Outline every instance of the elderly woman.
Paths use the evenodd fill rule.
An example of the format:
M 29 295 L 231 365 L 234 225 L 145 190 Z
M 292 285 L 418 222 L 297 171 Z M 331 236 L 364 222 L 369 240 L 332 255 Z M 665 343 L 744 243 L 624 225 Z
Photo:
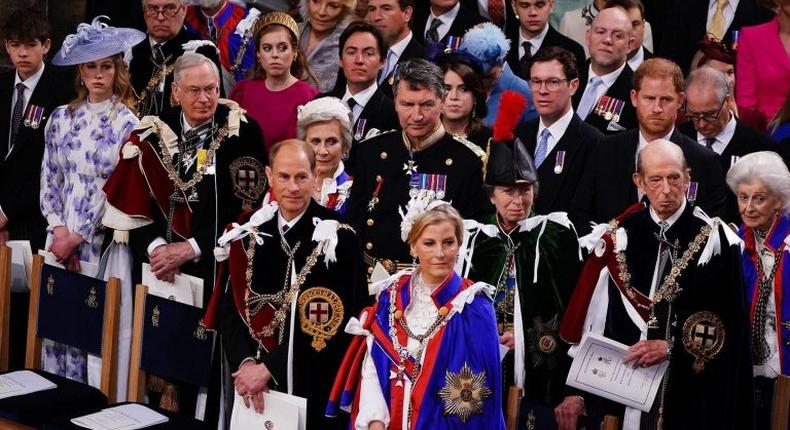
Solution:
M 494 311 L 487 294 L 492 287 L 488 284 L 471 282 L 454 273 L 454 266 L 463 235 L 463 221 L 456 210 L 445 202 L 433 200 L 429 194 L 411 199 L 401 225 L 401 236 L 407 242 L 418 265 L 416 269 L 408 269 L 372 285 L 378 301 L 362 313 L 359 321 L 352 319 L 346 331 L 358 336 L 347 354 L 335 385 L 327 412 L 332 412 L 343 385 L 348 381 L 360 380 L 357 396 L 343 392 L 344 400 L 355 399 L 354 405 L 342 400 L 340 407 L 353 406 L 352 421 L 357 429 L 505 429 L 501 407 L 501 383 L 498 341 Z
M 352 179 L 345 170 L 343 160 L 347 158 L 351 145 L 351 112 L 346 104 L 339 99 L 332 97 L 323 97 L 310 102 L 299 108 L 297 118 L 297 138 L 311 144 L 315 154 L 316 164 L 315 171 L 316 185 L 312 196 L 323 206 L 343 214 L 345 213 L 345 203 L 350 191 Z
M 118 162 L 120 150 L 138 121 L 132 109 L 134 98 L 124 53 L 145 38 L 145 34 L 137 30 L 110 27 L 96 19 L 90 24 L 79 24 L 77 33 L 66 38 L 61 49 L 53 58 L 53 64 L 61 66 L 77 66 L 78 74 L 75 84 L 78 97 L 69 104 L 55 109 L 46 126 L 44 155 L 42 163 L 40 200 L 41 210 L 48 222 L 46 248 L 69 270 L 80 271 L 80 262 L 99 263 L 105 236 L 101 222 L 105 209 L 106 197 L 102 188 Z M 45 341 L 43 363 L 44 370 L 86 382 L 86 356 L 83 352 Z
M 464 243 L 469 251 L 462 251 L 463 275 L 472 280 L 486 282 L 495 286 L 494 304 L 500 342 L 508 351 L 503 359 L 503 373 L 504 388 L 515 386 L 524 390 L 524 396 L 531 402 L 555 406 L 564 400 L 565 380 L 570 364 L 566 345 L 559 339 L 558 328 L 568 301 L 574 289 L 581 265 L 577 237 L 567 214 L 558 212 L 539 216 L 532 214 L 532 205 L 538 190 L 537 174 L 531 158 L 523 144 L 518 140 L 511 143 L 492 142 L 486 169 L 485 187 L 497 213 L 484 219 L 482 224 L 466 221 L 468 238 Z M 582 408 L 583 404 L 578 397 L 568 397 L 567 406 Z
M 298 79 L 306 73 L 310 74 L 299 46 L 299 36 L 297 24 L 292 17 L 283 12 L 271 12 L 258 19 L 254 32 L 257 45 L 257 62 L 251 79 L 244 80 L 236 84 L 231 91 L 230 98 L 238 103 L 261 127 L 265 139 L 264 143 L 267 153 L 275 143 L 296 137 L 296 121 L 297 107 L 310 101 L 318 94 L 319 90 Z
M 476 59 L 464 53 L 458 52 L 450 52 L 436 59 L 442 69 L 446 91 L 442 109 L 442 122 L 446 131 L 455 136 L 464 138 L 484 149 L 491 135 L 491 130 L 482 122 L 488 112 L 485 92 L 483 88 L 482 67 Z
M 755 378 L 755 404 L 758 429 L 767 429 L 771 413 L 771 401 L 774 382 L 778 375 L 790 375 L 790 300 L 785 299 L 790 297 L 790 243 L 790 172 L 779 156 L 772 152 L 757 152 L 742 157 L 729 171 L 726 178 L 728 185 L 736 195 L 743 224 L 739 231 L 745 245 L 742 255 L 742 263 L 746 284 L 746 294 L 749 308 L 752 348 L 753 371 Z
M 340 35 L 354 17 L 356 0 L 302 0 L 300 9 L 303 21 L 300 27 L 300 44 L 303 52 L 307 55 L 306 60 L 315 76 L 320 92 L 329 92 L 334 88 L 339 69 L 339 65 L 337 59 Z

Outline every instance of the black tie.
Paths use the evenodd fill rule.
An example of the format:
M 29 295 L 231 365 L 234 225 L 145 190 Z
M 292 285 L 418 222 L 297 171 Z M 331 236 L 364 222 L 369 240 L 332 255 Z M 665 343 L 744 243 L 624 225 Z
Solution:
M 27 87 L 22 83 L 18 83 L 15 87 L 17 92 L 16 97 L 16 101 L 13 108 L 10 136 L 8 144 L 8 153 L 10 153 L 14 146 L 17 134 L 22 123 L 24 110 L 24 91 Z
M 164 46 L 160 43 L 156 43 L 153 47 L 152 52 L 154 62 L 161 65 L 165 62 L 165 58 L 164 53 L 162 47 Z
M 438 28 L 442 25 L 442 21 L 437 18 L 434 18 L 426 35 L 427 40 L 434 43 L 438 43 L 439 39 Z
M 290 226 L 286 224 L 284 225 L 283 225 L 281 230 L 283 235 L 289 231 L 290 227 Z
M 354 108 L 357 104 L 356 100 L 352 97 L 347 100 L 347 104 L 349 108 L 352 112 L 353 114 L 353 110 Z
M 524 55 L 520 58 L 519 62 L 522 74 L 525 76 L 528 74 L 528 69 L 530 65 L 530 60 L 532 56 L 531 49 L 531 42 L 526 41 L 521 44 L 524 50 Z
M 713 145 L 716 143 L 717 139 L 715 138 L 705 138 L 707 148 L 713 150 Z

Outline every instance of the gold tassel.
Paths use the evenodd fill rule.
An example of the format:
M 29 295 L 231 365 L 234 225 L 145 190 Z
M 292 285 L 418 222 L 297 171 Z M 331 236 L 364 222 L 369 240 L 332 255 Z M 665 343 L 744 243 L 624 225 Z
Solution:
M 179 413 L 179 396 L 177 387 L 171 383 L 167 383 L 167 384 L 161 397 L 159 407 L 164 410 L 174 413 Z

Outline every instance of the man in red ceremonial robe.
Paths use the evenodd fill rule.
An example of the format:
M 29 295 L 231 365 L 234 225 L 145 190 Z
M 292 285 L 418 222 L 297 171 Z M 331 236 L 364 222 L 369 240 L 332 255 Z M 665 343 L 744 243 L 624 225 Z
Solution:
M 220 300 L 218 295 L 213 297 L 205 323 L 210 327 L 219 325 L 226 357 L 233 375 L 235 390 L 239 397 L 233 407 L 247 407 L 262 411 L 266 406 L 262 395 L 270 389 L 284 392 L 307 399 L 307 429 L 347 429 L 346 417 L 330 418 L 324 416 L 325 406 L 340 362 L 351 338 L 344 330 L 346 323 L 370 301 L 366 286 L 362 253 L 354 230 L 341 222 L 337 212 L 323 207 L 312 199 L 315 161 L 313 150 L 307 143 L 295 139 L 277 143 L 271 150 L 271 166 L 266 168 L 274 200 L 244 219 L 245 224 L 231 229 L 219 239 L 218 259 L 228 257 L 229 281 L 227 291 Z
M 594 333 L 630 346 L 626 363 L 647 368 L 668 360 L 669 364 L 649 414 L 587 394 L 587 412 L 620 415 L 625 430 L 658 429 L 751 429 L 752 412 L 751 365 L 743 282 L 739 262 L 739 238 L 718 218 L 712 219 L 686 201 L 690 178 L 681 148 L 665 139 L 651 142 L 639 152 L 634 182 L 649 200 L 649 205 L 636 205 L 608 224 L 595 227 L 592 233 L 579 241 L 591 251 L 560 328 L 560 337 L 573 344 L 579 344 L 585 334 Z M 575 428 L 575 419 L 581 412 L 576 399 L 569 397 L 555 410 L 561 429 Z M 572 347 L 569 354 L 573 355 L 577 348 Z
M 238 219 L 243 210 L 257 204 L 265 190 L 265 156 L 262 134 L 257 124 L 234 102 L 219 98 L 220 88 L 219 72 L 213 62 L 201 54 L 186 53 L 176 61 L 172 91 L 180 106 L 160 115 L 144 117 L 122 149 L 121 160 L 104 187 L 107 198 L 107 208 L 103 221 L 105 225 L 118 231 L 128 231 L 133 258 L 133 282 L 140 283 L 142 263 L 149 263 L 154 277 L 171 283 L 177 273 L 189 274 L 203 279 L 203 305 L 208 301 L 216 274 L 216 264 L 213 249 L 225 225 Z M 209 390 L 207 421 L 215 421 L 213 414 L 220 403 L 211 396 L 220 390 Z M 179 408 L 188 410 L 192 403 L 182 391 Z

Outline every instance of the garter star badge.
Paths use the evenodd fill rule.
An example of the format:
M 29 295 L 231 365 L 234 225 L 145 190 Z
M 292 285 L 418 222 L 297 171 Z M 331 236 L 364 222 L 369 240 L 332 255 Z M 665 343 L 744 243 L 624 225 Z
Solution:
M 485 371 L 474 373 L 466 362 L 457 374 L 448 370 L 445 376 L 445 384 L 439 392 L 440 397 L 444 403 L 444 411 L 445 415 L 457 415 L 464 424 L 473 415 L 482 414 L 484 401 L 493 394 L 486 384 L 486 375 Z
M 714 312 L 704 311 L 692 314 L 685 322 L 683 326 L 683 343 L 685 348 L 695 359 L 692 366 L 695 373 L 698 373 L 704 370 L 705 364 L 716 356 L 721 350 L 725 341 L 725 328 L 723 322 Z
M 344 318 L 344 308 L 341 298 L 333 291 L 324 287 L 314 287 L 303 292 L 298 300 L 301 330 L 306 334 L 313 336 L 312 347 L 319 352 L 326 347 L 326 341 L 332 338 L 337 332 Z

